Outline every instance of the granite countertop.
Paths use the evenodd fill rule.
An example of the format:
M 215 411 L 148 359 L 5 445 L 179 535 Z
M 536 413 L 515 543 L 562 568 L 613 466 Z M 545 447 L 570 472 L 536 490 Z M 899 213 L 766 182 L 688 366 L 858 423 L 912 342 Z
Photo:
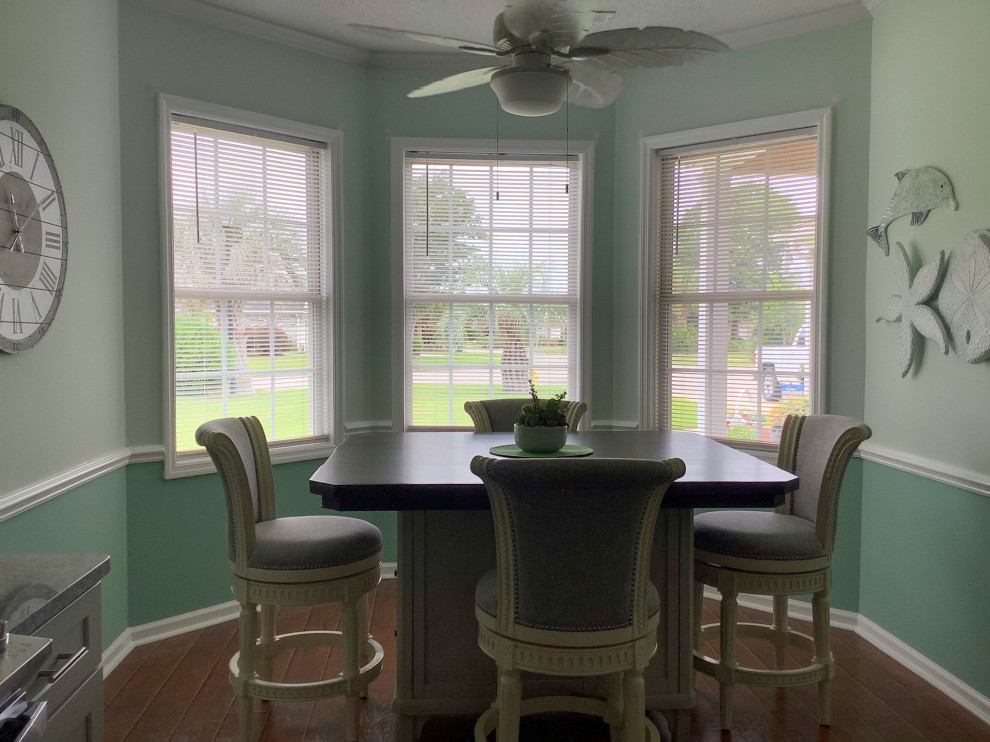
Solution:
M 12 634 L 30 635 L 92 587 L 108 573 L 110 568 L 110 557 L 104 554 L 64 555 L 0 555 L 0 619 L 8 620 L 8 631 Z

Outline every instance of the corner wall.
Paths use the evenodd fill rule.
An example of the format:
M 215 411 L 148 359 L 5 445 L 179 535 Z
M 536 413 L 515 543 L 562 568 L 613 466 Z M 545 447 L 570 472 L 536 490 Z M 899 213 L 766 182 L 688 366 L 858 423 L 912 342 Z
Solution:
M 919 457 L 969 477 L 977 488 L 990 477 L 990 363 L 968 364 L 953 353 L 944 357 L 931 341 L 925 341 L 920 362 L 904 380 L 899 377 L 898 327 L 872 321 L 894 286 L 896 267 L 893 242 L 904 242 L 914 269 L 935 259 L 939 250 L 949 252 L 967 230 L 990 227 L 990 89 L 986 76 L 990 65 L 990 5 L 984 0 L 955 0 L 933 3 L 922 0 L 901 0 L 883 5 L 873 21 L 872 95 L 869 224 L 876 225 L 896 185 L 894 172 L 922 165 L 936 166 L 948 175 L 960 206 L 956 212 L 936 208 L 922 226 L 911 227 L 906 216 L 891 226 L 891 255 L 886 257 L 864 237 L 859 237 L 868 255 L 866 286 L 866 418 L 876 432 L 866 451 L 878 446 L 885 456 L 908 466 Z M 864 465 L 862 560 L 860 597 L 861 613 L 985 695 L 990 695 L 990 581 L 986 578 L 990 557 L 990 498 L 868 460 Z
M 0 102 L 20 108 L 36 124 L 50 149 L 64 189 L 68 231 L 67 271 L 62 300 L 50 330 L 35 347 L 16 355 L 0 354 L 1 423 L 0 432 L 0 499 L 117 451 L 124 445 L 123 355 L 120 213 L 120 135 L 118 111 L 117 0 L 88 0 L 84 3 L 55 0 L 5 0 L 0 11 L 4 34 L 0 49 Z M 125 502 L 123 472 L 119 470 L 0 523 L 0 553 L 102 552 L 111 554 L 111 570 L 103 591 L 104 642 L 111 643 L 127 624 Z
M 163 323 L 159 195 L 158 94 L 166 93 L 340 130 L 343 135 L 343 220 L 342 273 L 345 381 L 345 420 L 366 420 L 379 390 L 363 386 L 367 339 L 378 331 L 367 323 L 368 303 L 363 287 L 367 274 L 367 98 L 365 69 L 273 42 L 184 19 L 132 0 L 119 1 L 120 42 L 119 47 L 122 209 L 126 366 L 127 442 L 131 447 L 163 444 Z M 230 600 L 223 495 L 217 475 L 163 480 L 161 462 L 130 465 L 127 470 L 127 535 L 130 564 L 129 625 L 133 626 Z M 308 492 L 308 477 L 323 460 L 275 466 L 279 515 L 321 514 L 320 499 Z M 384 559 L 394 560 L 394 513 L 360 513 L 381 527 L 385 535 Z
M 626 359 L 637 359 L 640 351 L 641 263 L 640 168 L 639 141 L 642 137 L 831 106 L 833 117 L 829 239 L 826 397 L 827 411 L 862 418 L 864 407 L 862 367 L 865 350 L 863 292 L 866 258 L 861 239 L 866 216 L 869 147 L 871 26 L 868 20 L 853 25 L 733 50 L 730 54 L 712 56 L 701 63 L 630 76 L 615 108 L 615 172 L 613 268 L 613 357 L 614 419 L 633 422 L 640 420 L 639 367 Z M 856 611 L 859 605 L 860 533 L 860 467 L 853 461 L 846 476 L 841 497 L 834 572 L 833 607 Z

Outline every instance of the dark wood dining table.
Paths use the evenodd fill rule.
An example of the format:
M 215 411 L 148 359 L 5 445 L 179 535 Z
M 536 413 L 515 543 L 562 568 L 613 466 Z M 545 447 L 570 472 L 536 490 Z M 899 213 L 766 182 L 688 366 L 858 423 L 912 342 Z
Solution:
M 494 537 L 486 490 L 468 468 L 473 455 L 488 455 L 492 446 L 512 443 L 512 433 L 432 432 L 370 433 L 349 436 L 310 479 L 311 492 L 321 496 L 323 507 L 341 511 L 397 511 L 397 679 L 394 709 L 397 716 L 397 739 L 402 742 L 416 741 L 424 723 L 433 716 L 480 714 L 495 697 L 495 666 L 478 648 L 473 596 L 476 581 L 495 564 Z M 650 577 L 663 599 L 657 651 L 647 671 L 647 707 L 663 713 L 671 720 L 675 739 L 687 738 L 690 710 L 695 704 L 692 658 L 693 513 L 695 508 L 756 508 L 778 506 L 798 484 L 797 477 L 751 455 L 693 433 L 676 431 L 595 431 L 572 433 L 567 442 L 593 448 L 595 457 L 653 459 L 682 458 L 687 474 L 670 487 L 663 501 L 654 538 Z M 596 692 L 595 680 L 530 679 L 525 687 L 526 693 Z

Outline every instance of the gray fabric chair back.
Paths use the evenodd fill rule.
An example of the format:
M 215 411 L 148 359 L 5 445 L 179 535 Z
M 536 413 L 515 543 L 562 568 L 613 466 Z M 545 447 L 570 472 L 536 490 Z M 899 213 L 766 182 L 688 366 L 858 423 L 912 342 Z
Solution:
M 275 519 L 274 488 L 270 456 L 264 431 L 257 417 L 217 419 L 203 424 L 197 429 L 195 437 L 198 444 L 205 447 L 218 471 L 224 488 L 228 520 L 228 558 L 239 567 L 243 567 L 254 548 L 255 540 L 254 526 L 256 522 Z
M 645 624 L 649 567 L 655 523 L 662 498 L 670 483 L 684 474 L 684 463 L 677 458 L 662 462 L 627 459 L 581 459 L 499 460 L 478 456 L 472 461 L 471 470 L 484 481 L 491 502 L 496 534 L 499 592 L 498 622 L 501 630 L 511 629 L 511 624 L 550 630 L 578 630 L 588 626 L 618 628 Z
M 484 400 L 465 403 L 465 409 L 471 414 L 475 427 L 475 432 L 512 432 L 523 405 L 530 403 L 531 399 L 527 398 L 515 398 Z M 586 403 L 567 400 L 563 400 L 560 406 L 566 417 L 569 431 L 573 432 L 577 430 L 577 426 L 587 407 Z M 480 405 L 487 417 L 487 429 L 483 420 L 479 421 L 471 405 Z
M 853 418 L 835 415 L 790 415 L 785 420 L 778 457 L 778 466 L 796 474 L 799 479 L 799 488 L 781 510 L 816 523 L 816 533 L 830 559 L 833 550 L 839 494 L 848 461 L 861 442 L 871 437 L 872 433 L 868 426 Z

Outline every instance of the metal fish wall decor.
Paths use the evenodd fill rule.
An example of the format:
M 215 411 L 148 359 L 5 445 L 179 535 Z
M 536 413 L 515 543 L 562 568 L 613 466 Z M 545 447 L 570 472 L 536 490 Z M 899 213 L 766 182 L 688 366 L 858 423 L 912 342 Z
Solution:
M 883 251 L 885 256 L 889 254 L 887 232 L 889 224 L 900 217 L 911 214 L 911 226 L 917 226 L 923 223 L 932 209 L 942 206 L 947 207 L 954 211 L 958 208 L 951 185 L 946 175 L 938 169 L 928 166 L 917 167 L 896 173 L 898 184 L 883 213 L 880 224 L 869 229 L 867 234 Z

